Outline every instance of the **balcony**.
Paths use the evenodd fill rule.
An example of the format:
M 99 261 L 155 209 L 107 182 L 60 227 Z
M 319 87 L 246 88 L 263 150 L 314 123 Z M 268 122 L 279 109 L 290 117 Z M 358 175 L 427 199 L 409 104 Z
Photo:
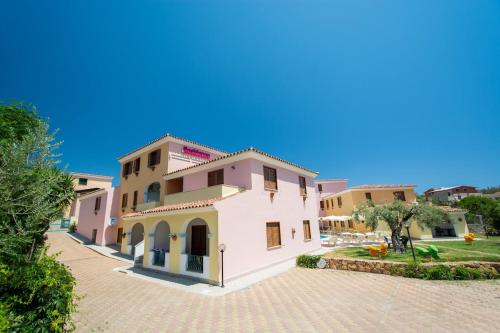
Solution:
M 224 197 L 244 191 L 244 188 L 236 186 L 228 185 L 221 184 L 196 190 L 176 193 L 172 194 L 166 195 L 164 199 L 164 205 L 169 205 L 195 201 L 206 200 L 214 198 L 219 198 Z
M 158 207 L 161 205 L 161 201 L 151 201 L 143 203 L 137 205 L 135 209 L 137 212 L 142 211 L 149 209 Z

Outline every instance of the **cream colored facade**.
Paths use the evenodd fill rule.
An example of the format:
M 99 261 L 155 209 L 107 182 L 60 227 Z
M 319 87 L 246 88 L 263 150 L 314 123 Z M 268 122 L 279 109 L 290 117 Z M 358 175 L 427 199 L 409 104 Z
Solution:
M 210 159 L 216 158 L 226 154 L 225 152 L 208 147 L 191 141 L 178 138 L 167 134 L 167 135 L 148 144 L 123 156 L 118 159 L 120 163 L 120 190 L 118 220 L 118 225 L 119 231 L 123 233 L 126 228 L 124 225 L 123 215 L 143 210 L 154 208 L 163 205 L 166 189 L 166 183 L 162 176 L 166 173 L 198 164 L 207 160 L 195 156 L 189 155 L 183 153 L 183 148 L 188 147 L 191 149 L 196 149 L 210 155 Z M 124 165 L 129 162 L 133 162 L 140 158 L 140 167 L 138 173 L 133 170 L 131 174 L 124 176 Z M 159 194 L 157 200 L 150 200 L 147 196 L 148 188 L 154 183 L 159 184 Z M 148 166 L 149 154 L 158 150 L 160 151 L 159 163 L 152 167 Z M 137 191 L 137 202 L 134 206 L 134 192 Z M 122 252 L 125 253 L 126 249 L 125 243 L 122 242 Z M 124 202 L 124 194 L 127 194 L 126 205 Z
M 404 186 L 392 185 L 374 185 L 372 186 L 360 186 L 349 189 L 324 198 L 320 204 L 321 209 L 324 209 L 326 220 L 329 216 L 332 221 L 326 222 L 333 228 L 339 230 L 344 230 L 349 229 L 362 232 L 368 231 L 363 221 L 356 221 L 352 216 L 357 207 L 366 203 L 369 198 L 375 205 L 386 204 L 392 202 L 398 193 L 403 193 L 405 202 L 412 203 L 416 202 L 417 198 L 414 190 L 415 186 L 411 185 Z M 421 227 L 415 222 L 411 224 L 410 229 L 411 237 L 417 239 L 430 239 L 441 236 L 437 232 L 443 233 L 445 237 L 463 237 L 468 231 L 464 210 L 446 207 L 441 208 L 448 213 L 449 223 L 445 223 L 437 229 L 432 230 L 427 227 Z M 380 222 L 376 231 L 385 232 L 388 236 L 391 231 L 388 225 L 384 222 Z M 406 234 L 406 230 L 402 233 Z

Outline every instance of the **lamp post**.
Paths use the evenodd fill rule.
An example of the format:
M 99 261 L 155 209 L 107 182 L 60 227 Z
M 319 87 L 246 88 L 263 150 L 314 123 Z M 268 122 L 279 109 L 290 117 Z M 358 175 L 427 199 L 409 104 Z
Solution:
M 411 249 L 414 262 L 416 262 L 416 259 L 413 246 L 411 237 L 410 233 L 409 228 L 411 224 L 410 220 L 407 220 L 403 222 L 403 224 L 405 227 L 406 228 L 408 237 L 410 244 Z
M 221 288 L 224 288 L 224 261 L 223 256 L 224 258 L 224 252 L 226 249 L 226 245 L 222 243 L 218 245 L 218 250 L 220 251 L 221 255 Z

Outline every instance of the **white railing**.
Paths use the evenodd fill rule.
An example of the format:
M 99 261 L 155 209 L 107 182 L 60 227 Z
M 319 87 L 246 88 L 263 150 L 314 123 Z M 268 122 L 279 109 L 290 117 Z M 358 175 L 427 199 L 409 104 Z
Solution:
M 135 245 L 134 250 L 134 262 L 139 258 L 144 256 L 144 240 Z

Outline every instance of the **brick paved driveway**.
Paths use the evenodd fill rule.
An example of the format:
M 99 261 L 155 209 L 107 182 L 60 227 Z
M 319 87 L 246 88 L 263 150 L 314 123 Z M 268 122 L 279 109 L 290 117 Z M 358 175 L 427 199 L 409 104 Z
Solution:
M 462 282 L 433 282 L 363 273 L 342 271 L 296 269 L 261 282 L 247 289 L 219 297 L 210 297 L 175 289 L 112 271 L 125 263 L 100 255 L 78 244 L 62 233 L 49 233 L 49 240 L 52 245 L 51 251 L 63 251 L 59 259 L 70 267 L 78 282 L 77 291 L 85 297 L 79 302 L 79 311 L 75 317 L 78 332 L 320 332 L 500 332 L 500 281 Z

